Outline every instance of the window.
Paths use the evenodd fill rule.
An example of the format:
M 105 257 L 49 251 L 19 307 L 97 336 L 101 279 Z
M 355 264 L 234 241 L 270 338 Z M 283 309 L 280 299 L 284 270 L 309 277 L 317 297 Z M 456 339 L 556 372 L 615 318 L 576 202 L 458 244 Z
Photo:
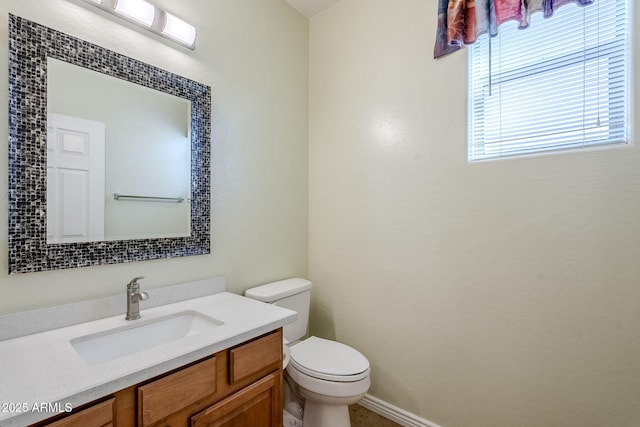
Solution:
M 481 36 L 469 49 L 469 161 L 481 160 L 609 144 L 627 143 L 629 132 L 629 11 L 628 0 L 599 0 L 594 4 L 582 7 L 571 4 L 560 7 L 551 18 L 544 18 L 540 12 L 532 16 L 530 28 L 519 31 L 516 22 L 508 22 L 502 25 L 496 37 Z

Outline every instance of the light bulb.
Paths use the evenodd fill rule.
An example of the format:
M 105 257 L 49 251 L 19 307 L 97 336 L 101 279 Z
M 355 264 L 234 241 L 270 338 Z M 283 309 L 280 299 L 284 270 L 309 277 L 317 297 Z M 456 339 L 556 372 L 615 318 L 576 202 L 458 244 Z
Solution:
M 196 31 L 195 27 L 171 14 L 165 13 L 166 17 L 164 26 L 161 33 L 169 37 L 190 47 L 194 46 L 196 35 Z
M 150 28 L 153 23 L 155 16 L 155 6 L 143 0 L 117 0 L 115 7 L 115 12 L 142 24 Z

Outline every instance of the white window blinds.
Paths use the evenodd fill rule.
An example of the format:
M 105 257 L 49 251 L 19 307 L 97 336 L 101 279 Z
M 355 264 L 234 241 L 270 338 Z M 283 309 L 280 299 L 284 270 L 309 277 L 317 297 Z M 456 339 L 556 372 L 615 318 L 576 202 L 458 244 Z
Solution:
M 582 7 L 571 4 L 560 7 L 551 18 L 544 18 L 540 12 L 533 15 L 530 27 L 520 31 L 514 21 L 501 25 L 498 36 L 489 39 L 486 35 L 469 47 L 469 159 L 471 161 L 606 144 L 626 143 L 629 131 L 629 9 L 628 0 L 597 0 L 594 4 Z

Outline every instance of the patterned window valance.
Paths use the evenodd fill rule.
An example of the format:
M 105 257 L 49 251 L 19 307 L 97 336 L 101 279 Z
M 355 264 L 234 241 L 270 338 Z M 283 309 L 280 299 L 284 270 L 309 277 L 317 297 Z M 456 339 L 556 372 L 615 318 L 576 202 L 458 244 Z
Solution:
M 434 59 L 452 52 L 467 44 L 471 44 L 482 34 L 496 35 L 501 24 L 507 21 L 514 20 L 518 22 L 520 28 L 525 28 L 529 25 L 531 14 L 541 12 L 547 17 L 551 16 L 556 9 L 564 4 L 575 3 L 583 6 L 591 4 L 596 0 L 438 0 L 438 21 L 436 39 L 434 51 Z

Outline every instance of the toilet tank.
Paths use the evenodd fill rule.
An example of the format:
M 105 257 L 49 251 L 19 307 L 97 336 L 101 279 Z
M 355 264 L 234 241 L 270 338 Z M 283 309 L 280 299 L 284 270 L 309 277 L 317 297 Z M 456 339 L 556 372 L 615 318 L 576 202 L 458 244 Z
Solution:
M 291 343 L 303 338 L 307 332 L 309 314 L 311 282 L 305 279 L 299 278 L 292 278 L 266 284 L 249 289 L 245 292 L 245 296 L 250 298 L 269 303 L 298 312 L 298 319 L 294 322 L 283 326 L 284 338 Z

